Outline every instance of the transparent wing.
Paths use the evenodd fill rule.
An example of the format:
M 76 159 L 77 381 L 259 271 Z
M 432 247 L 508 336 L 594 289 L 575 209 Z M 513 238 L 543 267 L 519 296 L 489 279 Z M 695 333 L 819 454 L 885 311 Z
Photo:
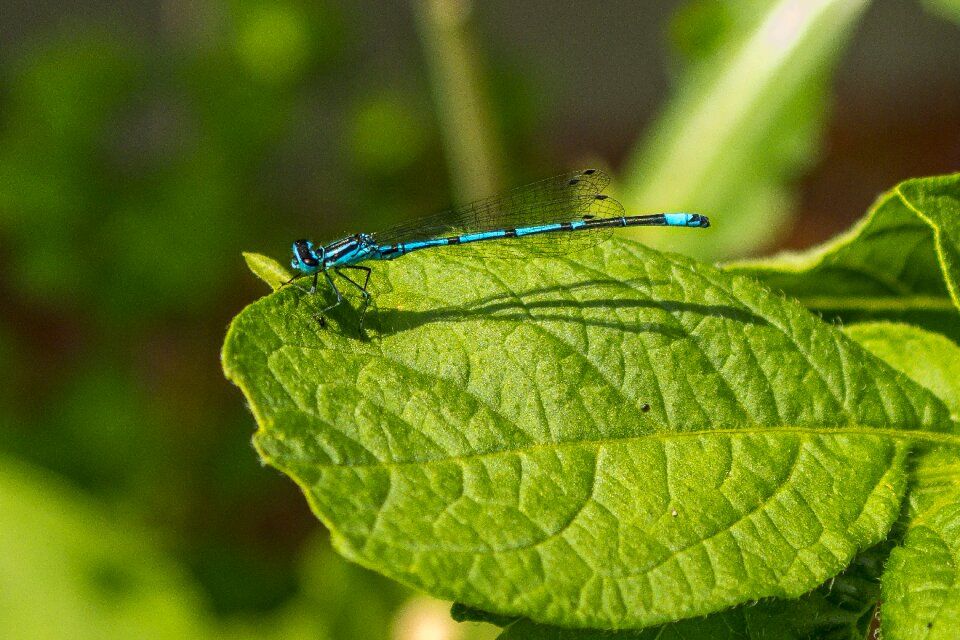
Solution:
M 610 177 L 601 170 L 588 170 L 564 174 L 519 187 L 503 194 L 479 200 L 460 207 L 406 223 L 372 234 L 377 244 L 393 244 L 479 232 L 582 219 L 588 217 L 606 217 L 622 215 L 622 207 L 613 200 L 600 195 L 610 181 Z M 496 242 L 499 256 L 500 245 L 513 244 L 517 246 L 544 247 L 561 244 L 572 245 L 574 236 L 594 236 L 579 241 L 589 247 L 603 240 L 603 229 L 594 233 L 582 232 L 547 234 Z M 576 250 L 571 247 L 563 250 L 558 245 L 556 253 Z M 555 236 L 567 236 L 566 241 Z M 475 245 L 462 245 L 464 249 Z
M 551 256 L 566 255 L 593 247 L 605 241 L 614 231 L 609 228 L 562 231 L 512 238 L 508 238 L 458 245 L 458 249 L 463 255 L 524 258 L 532 255 Z M 535 225 L 583 219 L 618 217 L 624 215 L 624 209 L 618 201 L 600 194 L 592 196 L 583 196 L 570 200 L 539 203 L 537 211 L 531 211 L 525 223 L 517 226 Z M 570 215 L 571 209 L 576 215 Z

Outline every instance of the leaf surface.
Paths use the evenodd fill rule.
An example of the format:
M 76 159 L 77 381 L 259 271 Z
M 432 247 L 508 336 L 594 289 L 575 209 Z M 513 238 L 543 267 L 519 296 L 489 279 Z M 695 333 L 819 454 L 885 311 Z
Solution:
M 742 277 L 617 239 L 569 258 L 528 261 L 479 260 L 457 251 L 421 252 L 375 268 L 376 304 L 368 320 L 369 340 L 355 338 L 357 313 L 343 304 L 321 329 L 310 314 L 327 303 L 288 287 L 249 306 L 232 323 L 223 352 L 225 372 L 246 394 L 259 426 L 254 441 L 264 460 L 296 480 L 343 555 L 409 585 L 486 611 L 569 627 L 622 628 L 647 626 L 705 614 L 766 596 L 797 597 L 840 572 L 857 552 L 882 540 L 900 510 L 907 444 L 914 436 L 948 439 L 949 412 L 942 402 L 797 305 Z
M 669 638 L 688 640 L 798 640 L 813 638 L 820 640 L 842 640 L 866 638 L 880 598 L 880 576 L 892 545 L 886 541 L 858 555 L 847 569 L 813 591 L 795 600 L 770 599 L 754 602 L 699 618 L 694 618 L 643 629 L 617 631 L 569 629 L 534 623 L 529 620 L 507 621 L 498 640 L 662 640 Z M 468 619 L 486 620 L 484 612 L 475 612 Z
M 272 259 L 263 255 L 244 251 L 243 256 L 248 267 L 252 273 L 262 280 L 275 291 L 290 279 L 291 275 L 287 269 Z
M 879 198 L 864 220 L 850 232 L 822 246 L 803 253 L 784 253 L 772 258 L 728 265 L 728 270 L 749 274 L 801 301 L 807 307 L 829 317 L 838 317 L 849 323 L 881 320 L 905 322 L 945 334 L 955 341 L 960 340 L 960 173 L 948 176 L 907 180 Z
M 844 328 L 844 332 L 872 353 L 937 395 L 952 411 L 954 420 L 960 419 L 960 346 L 941 334 L 927 331 L 915 326 L 895 323 L 879 322 L 854 324 Z
M 908 501 L 902 543 L 892 551 L 883 576 L 882 630 L 885 638 L 899 639 L 925 638 L 929 640 L 953 638 L 960 625 L 960 500 L 960 450 L 956 446 L 919 448 L 910 473 Z M 846 327 L 845 332 L 871 351 L 917 382 L 930 389 L 952 409 L 955 417 L 960 414 L 960 347 L 943 336 L 910 326 L 887 323 L 870 323 Z
M 920 456 L 911 474 L 911 488 L 909 506 L 907 512 L 908 522 L 902 545 L 892 551 L 882 580 L 883 604 L 881 627 L 885 638 L 896 639 L 924 638 L 930 640 L 955 638 L 960 624 L 960 457 L 956 446 L 936 448 Z

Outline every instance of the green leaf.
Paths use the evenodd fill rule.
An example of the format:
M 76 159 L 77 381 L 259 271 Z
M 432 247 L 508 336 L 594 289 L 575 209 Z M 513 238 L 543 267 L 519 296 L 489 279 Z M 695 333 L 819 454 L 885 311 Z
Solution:
M 633 154 L 622 180 L 623 201 L 629 211 L 698 211 L 724 221 L 710 238 L 644 232 L 644 241 L 671 248 L 695 249 L 698 256 L 722 257 L 741 255 L 773 241 L 791 209 L 792 192 L 787 184 L 812 161 L 821 125 L 828 84 L 837 60 L 868 2 L 864 0 L 780 0 L 773 2 L 699 3 L 696 10 L 681 13 L 681 38 L 688 29 L 701 39 L 704 22 L 726 24 L 726 34 L 710 33 L 711 51 L 686 72 L 671 102 L 653 126 L 642 146 Z M 696 17 L 706 12 L 706 20 Z
M 926 9 L 934 13 L 940 14 L 944 18 L 960 24 L 960 1 L 956 0 L 922 0 Z
M 224 372 L 243 390 L 260 427 L 254 439 L 262 458 L 297 481 L 343 555 L 409 585 L 484 610 L 564 626 L 623 628 L 665 623 L 769 596 L 798 597 L 839 572 L 857 552 L 881 540 L 900 510 L 907 442 L 914 437 L 947 438 L 930 432 L 949 426 L 949 412 L 943 403 L 798 306 L 744 278 L 618 239 L 569 258 L 523 262 L 474 258 L 466 251 L 427 251 L 377 266 L 369 341 L 355 338 L 357 314 L 342 304 L 323 329 L 310 314 L 326 302 L 288 287 L 248 307 L 232 322 L 223 351 Z
M 863 323 L 845 327 L 844 332 L 863 346 L 869 351 L 937 395 L 951 410 L 955 418 L 960 417 L 960 346 L 940 334 L 926 331 L 910 325 L 891 323 Z
M 248 252 L 243 252 L 243 256 L 249 269 L 255 275 L 266 283 L 275 291 L 279 289 L 282 285 L 290 280 L 291 276 L 290 272 L 279 263 L 271 258 L 258 253 Z
M 123 523 L 81 494 L 40 472 L 5 456 L 0 456 L 0 582 L 0 638 L 187 638 L 220 637 L 209 624 L 201 593 L 181 568 L 152 544 L 149 533 Z
M 155 534 L 131 524 L 80 492 L 48 474 L 5 455 L 0 455 L 0 604 L 0 637 L 7 639 L 63 638 L 94 639 L 108 638 L 252 640 L 266 638 L 360 640 L 387 636 L 392 615 L 408 594 L 402 588 L 342 560 L 330 551 L 325 535 L 308 544 L 298 576 L 300 591 L 278 609 L 263 615 L 214 616 L 201 589 L 176 559 L 163 552 Z M 359 607 L 365 615 L 352 615 Z
M 885 638 L 954 638 L 960 623 L 960 533 L 956 525 L 960 520 L 960 458 L 956 447 L 943 447 L 917 456 L 911 477 L 906 529 L 901 546 L 893 550 L 883 577 L 883 598 L 882 627 Z M 874 323 L 846 327 L 845 332 L 876 355 L 938 395 L 956 414 L 960 416 L 960 347 L 943 336 L 906 325 Z
M 934 640 L 955 638 L 960 624 L 960 489 L 960 458 L 957 447 L 940 447 L 920 457 L 912 473 L 907 529 L 901 546 L 893 550 L 883 576 L 882 587 L 883 594 L 882 627 L 884 638 L 893 639 L 924 638 Z
M 882 543 L 860 554 L 842 574 L 796 600 L 763 600 L 706 616 L 639 630 L 608 631 L 563 629 L 521 620 L 508 626 L 498 640 L 758 640 L 799 640 L 813 638 L 820 640 L 866 638 L 880 595 L 879 579 L 891 545 L 887 543 Z
M 538 624 L 528 620 L 521 620 L 507 627 L 497 640 L 698 640 L 738 640 L 750 638 L 746 622 L 737 609 L 737 614 L 718 614 L 645 629 L 634 629 L 615 631 L 595 629 L 571 629 Z
M 728 270 L 751 275 L 799 300 L 802 304 L 828 317 L 840 317 L 845 323 L 883 320 L 905 322 L 943 333 L 955 341 L 960 340 L 960 180 L 960 173 L 948 176 L 908 180 L 881 197 L 861 223 L 848 233 L 822 246 L 801 254 L 782 254 L 772 258 L 728 265 Z

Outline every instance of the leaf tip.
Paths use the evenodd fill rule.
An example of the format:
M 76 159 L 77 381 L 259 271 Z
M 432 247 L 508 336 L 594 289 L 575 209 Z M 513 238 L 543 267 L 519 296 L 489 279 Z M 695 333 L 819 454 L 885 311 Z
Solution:
M 243 252 L 243 256 L 250 271 L 267 284 L 275 291 L 279 289 L 284 283 L 290 279 L 291 275 L 286 268 L 276 261 L 269 257 L 258 253 L 248 252 Z

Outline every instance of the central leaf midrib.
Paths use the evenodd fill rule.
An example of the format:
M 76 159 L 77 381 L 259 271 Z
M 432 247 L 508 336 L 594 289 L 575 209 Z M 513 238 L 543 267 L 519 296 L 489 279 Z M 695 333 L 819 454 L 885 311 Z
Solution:
M 473 460 L 502 455 L 529 453 L 538 451 L 621 444 L 637 441 L 666 441 L 670 439 L 742 435 L 753 436 L 789 434 L 815 436 L 851 435 L 884 437 L 953 446 L 960 446 L 960 434 L 912 429 L 875 428 L 860 426 L 828 427 L 781 426 L 773 427 L 763 427 L 758 424 L 754 427 L 721 429 L 707 429 L 682 432 L 655 433 L 616 437 L 557 442 L 540 443 L 528 446 L 439 457 L 429 457 L 398 461 L 384 461 L 335 464 L 317 461 L 311 463 L 318 467 L 331 468 L 390 468 L 458 461 Z

